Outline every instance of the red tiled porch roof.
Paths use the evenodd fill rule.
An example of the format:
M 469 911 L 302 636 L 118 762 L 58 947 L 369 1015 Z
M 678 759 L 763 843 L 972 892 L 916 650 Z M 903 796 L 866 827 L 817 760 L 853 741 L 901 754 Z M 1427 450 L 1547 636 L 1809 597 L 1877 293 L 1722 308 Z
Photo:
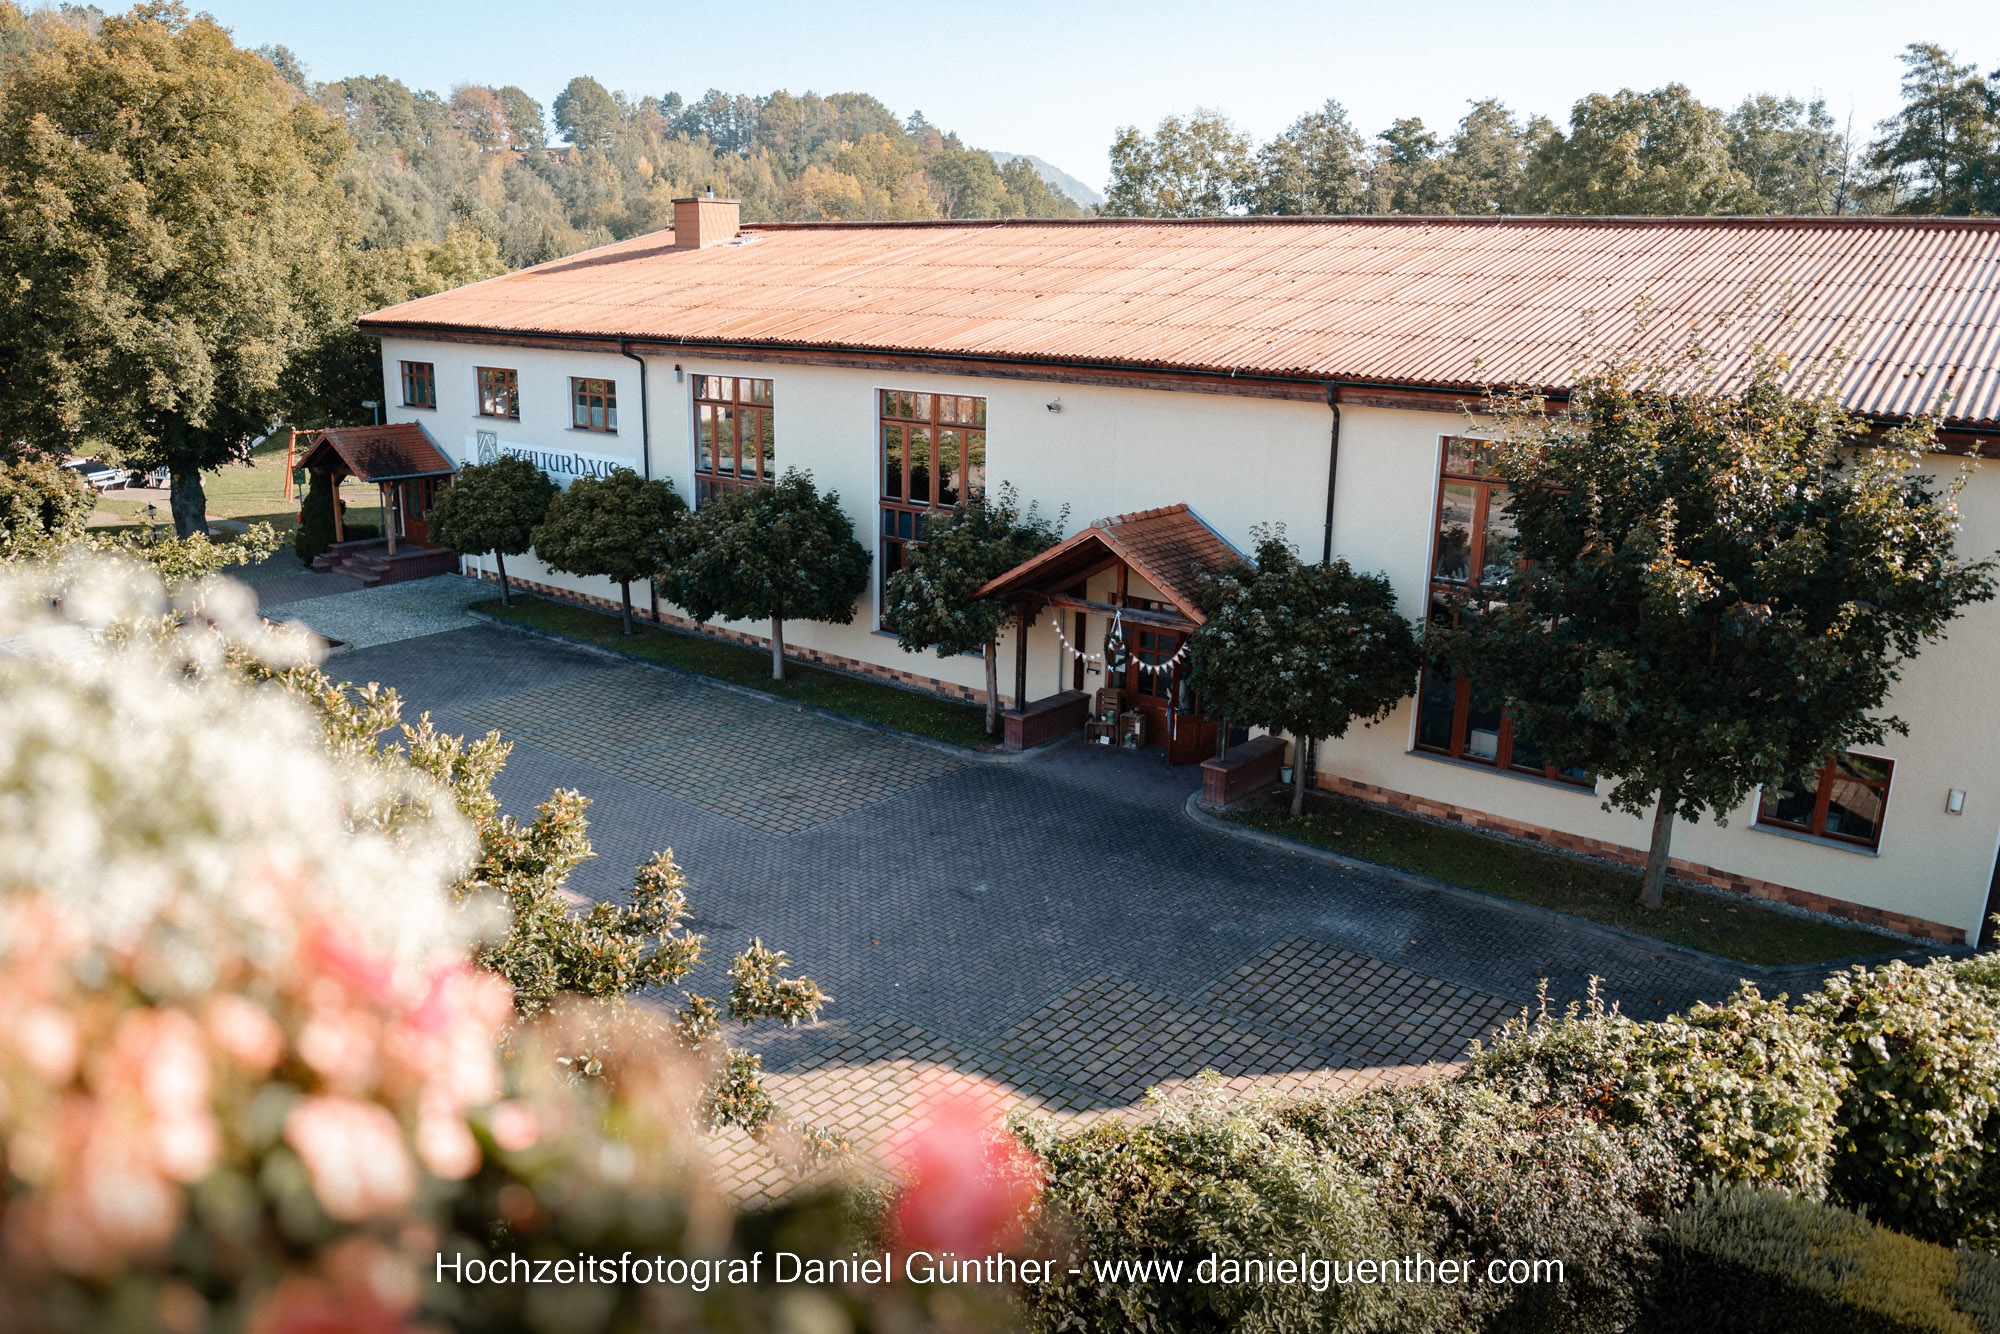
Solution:
M 1180 504 L 1102 519 L 982 587 L 978 596 L 1004 598 L 1025 594 L 1059 592 L 1111 562 L 1122 562 L 1162 593 L 1180 615 L 1197 625 L 1206 620 L 1199 608 L 1199 584 L 1202 576 L 1245 558 L 1185 504 Z
M 453 473 L 453 465 L 417 423 L 397 423 L 388 425 L 326 428 L 301 461 L 302 466 L 319 471 L 337 460 L 351 476 L 365 483 Z

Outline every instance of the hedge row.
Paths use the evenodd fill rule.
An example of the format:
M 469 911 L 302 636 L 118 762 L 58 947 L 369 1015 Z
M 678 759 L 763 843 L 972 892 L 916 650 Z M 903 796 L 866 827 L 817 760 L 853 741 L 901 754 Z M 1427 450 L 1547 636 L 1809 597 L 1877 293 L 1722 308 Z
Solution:
M 1068 1136 L 1025 1130 L 1049 1169 L 1042 1240 L 1092 1260 L 1278 1256 L 1427 1257 L 1471 1262 L 1458 1282 L 1357 1285 L 1096 1282 L 1091 1273 L 1023 1295 L 1031 1326 L 1045 1330 L 1606 1331 L 1648 1329 L 2000 1330 L 1992 1301 L 1998 1263 L 1983 1252 L 2000 1232 L 2000 964 L 1985 961 L 1850 970 L 1794 1004 L 1746 988 L 1727 1002 L 1658 1023 L 1640 1023 L 1592 1002 L 1514 1022 L 1454 1080 L 1347 1096 L 1317 1095 L 1282 1103 L 1234 1103 L 1209 1090 L 1166 1101 L 1150 1124 L 1102 1124 Z M 1562 1282 L 1487 1281 L 1490 1261 L 1561 1261 Z M 1745 1306 L 1709 1301 L 1709 1290 L 1726 1279 Z

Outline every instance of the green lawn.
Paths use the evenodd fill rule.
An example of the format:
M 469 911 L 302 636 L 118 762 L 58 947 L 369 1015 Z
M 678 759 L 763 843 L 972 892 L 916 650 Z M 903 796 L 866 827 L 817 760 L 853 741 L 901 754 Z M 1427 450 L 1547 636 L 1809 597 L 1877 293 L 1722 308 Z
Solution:
M 494 600 L 475 604 L 472 609 L 527 626 L 627 652 L 657 662 L 913 734 L 973 749 L 992 749 L 984 731 L 983 709 L 841 673 L 788 661 L 784 683 L 770 680 L 770 653 L 695 635 L 637 623 L 632 637 L 621 636 L 618 616 L 517 592 L 511 609 Z
M 287 500 L 284 493 L 289 432 L 282 430 L 252 452 L 250 459 L 203 475 L 209 517 L 247 522 L 268 522 L 284 537 L 295 527 L 300 496 Z M 374 524 L 380 530 L 381 514 L 375 487 L 356 483 L 343 488 L 349 523 Z M 101 494 L 97 502 L 98 525 L 105 524 L 107 514 L 119 522 L 136 522 L 143 519 L 147 501 L 113 491 Z M 165 501 L 155 501 L 155 522 L 170 523 L 172 518 Z
M 1905 945 L 1900 938 L 1775 911 L 1751 900 L 1733 903 L 1716 896 L 1668 886 L 1662 908 L 1651 913 L 1636 906 L 1639 873 L 1433 823 L 1344 798 L 1314 795 L 1299 818 L 1289 814 L 1288 798 L 1275 797 L 1227 817 L 1248 826 L 1410 872 L 1589 919 L 1746 963 L 1780 965 L 1884 953 Z

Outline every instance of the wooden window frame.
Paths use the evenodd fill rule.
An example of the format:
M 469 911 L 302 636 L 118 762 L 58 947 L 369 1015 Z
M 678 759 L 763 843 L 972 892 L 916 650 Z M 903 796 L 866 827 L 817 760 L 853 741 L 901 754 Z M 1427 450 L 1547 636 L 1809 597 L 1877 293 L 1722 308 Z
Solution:
M 571 376 L 570 381 L 570 402 L 572 413 L 572 429 L 601 434 L 617 434 L 616 381 L 608 378 Z M 591 421 L 592 410 L 601 411 L 604 425 L 594 425 Z
M 773 382 L 770 378 L 705 374 L 692 377 L 695 506 L 735 491 L 768 485 L 775 480 L 775 398 Z M 721 442 L 724 410 L 727 415 L 730 468 L 722 468 L 723 452 L 715 446 Z M 709 423 L 711 446 L 708 465 L 703 467 L 701 445 L 704 420 Z M 753 468 L 747 472 L 742 468 L 746 427 L 753 444 Z M 718 387 L 725 387 L 726 396 L 717 392 Z
M 903 565 L 908 548 L 921 543 L 925 527 L 932 518 L 953 512 L 970 492 L 985 490 L 988 433 L 987 399 L 983 396 L 876 388 L 878 455 L 878 610 L 884 604 L 889 580 Z M 940 500 L 936 481 L 945 431 L 959 435 L 955 496 L 949 504 Z M 921 501 L 911 500 L 912 459 L 908 441 L 912 429 L 928 432 L 927 496 Z M 890 439 L 894 430 L 904 442 L 896 472 L 897 491 L 891 495 Z M 978 456 L 976 471 L 973 461 L 975 436 Z
M 1493 442 L 1457 436 L 1442 439 L 1432 521 L 1433 538 L 1427 565 L 1427 616 L 1434 619 L 1442 612 L 1437 600 L 1444 594 L 1493 591 L 1497 596 L 1480 600 L 1482 608 L 1504 601 L 1504 582 L 1485 582 L 1485 552 L 1488 518 L 1494 495 L 1506 493 L 1508 485 L 1479 470 L 1450 472 L 1453 445 L 1465 444 L 1489 448 Z M 1452 716 L 1445 745 L 1424 741 L 1427 699 L 1441 664 L 1426 661 L 1418 688 L 1413 749 L 1508 774 L 1536 778 L 1588 791 L 1596 788 L 1593 776 L 1560 770 L 1551 764 L 1516 764 L 1513 718 L 1504 708 L 1500 709 L 1492 757 L 1467 753 L 1473 698 L 1473 683 L 1468 676 L 1452 676 Z M 1447 494 L 1453 486 L 1472 486 L 1474 502 L 1466 549 L 1466 577 L 1463 581 L 1443 578 L 1438 574 Z
M 1755 823 L 1758 827 L 1825 841 L 1835 845 L 1879 851 L 1883 831 L 1887 825 L 1895 761 L 1887 757 L 1854 751 L 1845 751 L 1829 756 L 1819 771 L 1812 814 L 1807 825 L 1782 819 L 1766 811 L 1767 802 L 1775 808 L 1775 789 L 1765 788 L 1759 790 Z M 1834 786 L 1843 780 L 1879 793 L 1881 806 L 1873 838 L 1863 838 L 1827 829 L 1826 822 Z M 1843 754 L 1884 766 L 1887 771 L 1884 778 L 1878 781 L 1842 773 L 1838 763 Z
M 518 371 L 510 368 L 476 367 L 479 416 L 497 419 L 518 421 L 520 417 L 520 405 Z M 506 404 L 511 410 L 507 412 L 489 411 L 489 389 L 505 392 Z
M 436 410 L 437 406 L 435 363 L 403 360 L 400 364 L 400 373 L 403 395 L 403 406 Z M 418 389 L 422 390 L 420 394 L 412 392 Z

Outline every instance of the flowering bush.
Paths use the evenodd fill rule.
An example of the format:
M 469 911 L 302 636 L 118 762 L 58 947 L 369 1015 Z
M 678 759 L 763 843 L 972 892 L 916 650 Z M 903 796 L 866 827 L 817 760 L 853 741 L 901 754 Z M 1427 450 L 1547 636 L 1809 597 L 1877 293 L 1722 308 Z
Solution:
M 19 568 L 0 580 L 0 985 L 10 1010 L 0 1041 L 0 1329 L 293 1331 L 467 1329 L 867 1326 L 901 1297 L 753 1283 L 695 1288 L 635 1279 L 533 1288 L 439 1282 L 439 1262 L 531 1260 L 620 1252 L 724 1262 L 773 1237 L 801 1254 L 847 1253 L 855 1244 L 830 1196 L 743 1220 L 704 1180 L 691 1127 L 705 1074 L 680 1047 L 624 1025 L 600 1003 L 568 1001 L 522 1027 L 505 977 L 471 963 L 468 950 L 505 936 L 506 921 L 451 892 L 480 853 L 479 825 L 421 759 L 468 751 L 419 734 L 417 763 L 386 763 L 367 746 L 329 746 L 295 694 L 248 684 L 229 661 L 231 646 L 279 673 L 301 665 L 304 641 L 262 627 L 241 588 L 197 582 L 168 597 L 155 574 L 128 566 L 70 564 Z M 588 1045 L 601 1077 L 577 1081 L 557 1059 Z M 778 986 L 768 959 L 752 988 Z

